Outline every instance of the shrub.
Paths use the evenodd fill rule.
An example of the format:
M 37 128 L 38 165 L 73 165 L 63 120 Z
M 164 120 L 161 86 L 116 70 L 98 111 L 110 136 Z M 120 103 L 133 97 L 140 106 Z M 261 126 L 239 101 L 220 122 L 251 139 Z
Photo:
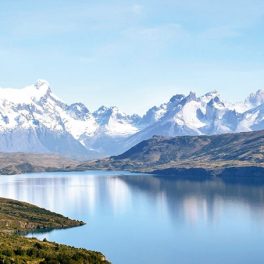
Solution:
M 38 249 L 42 249 L 44 247 L 38 242 L 34 244 L 34 247 Z
M 14 250 L 15 255 L 17 255 L 22 256 L 26 254 L 24 253 L 26 253 L 24 249 L 20 248 L 18 248 Z
M 2 255 L 4 255 L 9 257 L 13 256 L 14 252 L 10 249 L 6 249 L 2 250 Z

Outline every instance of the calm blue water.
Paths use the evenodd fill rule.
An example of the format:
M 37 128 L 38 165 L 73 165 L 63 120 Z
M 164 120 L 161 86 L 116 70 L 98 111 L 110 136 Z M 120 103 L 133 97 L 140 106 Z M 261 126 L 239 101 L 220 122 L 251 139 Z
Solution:
M 173 263 L 225 264 L 264 263 L 264 184 L 248 182 L 198 181 L 158 178 L 153 176 L 136 175 L 119 172 L 98 172 L 94 171 L 78 173 L 53 173 L 33 174 L 14 176 L 2 176 L 0 182 L 0 196 L 26 201 L 76 219 L 85 221 L 87 225 L 81 227 L 42 234 L 34 235 L 41 239 L 46 238 L 50 240 L 95 250 L 102 252 L 115 264 L 154 263 L 166 264 Z

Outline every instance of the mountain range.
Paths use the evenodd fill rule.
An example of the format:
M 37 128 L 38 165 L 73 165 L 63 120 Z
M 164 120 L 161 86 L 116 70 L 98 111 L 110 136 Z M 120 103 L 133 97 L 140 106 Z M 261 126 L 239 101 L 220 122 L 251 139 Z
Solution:
M 109 107 L 103 106 L 92 113 L 83 103 L 67 104 L 54 95 L 48 82 L 43 80 L 39 80 L 34 84 L 21 89 L 14 89 L 4 88 L 0 89 L 0 152 L 53 153 L 77 159 L 93 159 L 101 157 L 120 154 L 142 141 L 150 138 L 155 135 L 171 137 L 189 135 L 211 135 L 229 133 L 254 131 L 264 129 L 264 91 L 260 90 L 248 96 L 244 102 L 235 104 L 224 102 L 216 91 L 211 92 L 199 97 L 193 92 L 186 96 L 181 94 L 175 95 L 167 102 L 159 106 L 151 107 L 142 117 L 136 114 L 128 115 L 122 112 L 116 107 Z

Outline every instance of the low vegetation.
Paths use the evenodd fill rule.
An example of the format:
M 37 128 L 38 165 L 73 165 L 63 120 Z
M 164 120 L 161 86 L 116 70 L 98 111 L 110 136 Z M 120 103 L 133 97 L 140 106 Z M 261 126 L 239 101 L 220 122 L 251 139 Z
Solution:
M 49 242 L 45 241 L 40 241 L 36 239 L 32 238 L 32 239 L 20 237 L 21 236 L 0 233 L 0 263 L 6 264 L 11 263 L 48 263 L 52 264 L 59 263 L 65 264 L 90 263 L 109 263 L 101 253 L 90 251 L 83 249 L 77 249 L 72 247 Z
M 79 226 L 84 224 L 82 221 L 72 220 L 59 214 L 57 214 L 30 204 L 9 199 L 0 198 L 0 228 L 1 232 L 9 233 L 20 232 L 32 230 L 49 229 L 56 229 L 74 227 Z
M 30 204 L 8 199 L 0 198 L 0 264 L 3 263 L 7 264 L 10 263 L 35 263 L 49 263 L 53 264 L 58 263 L 66 264 L 83 263 L 101 263 L 105 264 L 109 263 L 101 253 L 82 249 L 78 249 L 68 246 L 46 241 L 47 240 L 42 241 L 32 238 L 32 239 L 23 237 L 18 233 L 22 232 L 26 232 L 39 229 L 53 229 L 73 227 L 83 225 L 83 222 L 70 219 L 61 215 L 57 214 Z

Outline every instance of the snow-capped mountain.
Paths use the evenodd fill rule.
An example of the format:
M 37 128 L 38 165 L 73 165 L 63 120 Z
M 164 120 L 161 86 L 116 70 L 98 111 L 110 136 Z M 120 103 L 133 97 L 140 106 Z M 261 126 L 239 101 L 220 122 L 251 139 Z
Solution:
M 96 110 L 93 114 L 93 115 L 95 119 L 100 126 L 100 132 L 111 136 L 127 136 L 135 133 L 139 131 L 136 125 L 140 120 L 140 116 L 136 115 L 126 115 L 125 113 L 118 111 L 120 110 L 116 107 L 107 107 L 103 106 Z
M 108 107 L 102 106 L 92 114 L 97 126 L 96 130 L 94 132 L 93 136 L 88 136 L 84 134 L 79 138 L 84 145 L 89 149 L 93 150 L 99 153 L 100 156 L 105 156 L 111 154 L 116 154 L 120 153 L 123 149 L 122 144 L 125 139 L 130 136 L 138 132 L 139 130 L 138 124 L 141 119 L 139 115 L 127 115 L 119 110 L 117 107 Z
M 220 97 L 217 91 L 210 92 L 198 98 L 196 94 L 191 92 L 188 96 L 181 95 L 176 95 L 171 98 L 169 102 L 158 107 L 152 108 L 157 110 L 159 112 L 163 110 L 161 115 L 154 122 L 150 122 L 150 125 L 143 129 L 139 132 L 128 138 L 125 144 L 125 149 L 128 149 L 133 146 L 142 141 L 150 138 L 155 135 L 170 136 L 197 135 L 207 135 L 237 132 L 259 130 L 264 129 L 264 96 L 264 92 L 259 90 L 256 94 L 252 94 L 242 103 L 235 104 L 225 103 Z M 244 108 L 244 112 L 240 110 Z
M 13 152 L 56 153 L 66 156 L 83 159 L 96 158 L 102 156 L 119 154 L 141 141 L 156 135 L 172 136 L 183 135 L 191 135 L 214 134 L 257 130 L 264 129 L 264 91 L 260 90 L 248 97 L 244 103 L 232 104 L 224 102 L 216 91 L 198 97 L 192 92 L 186 96 L 181 94 L 173 96 L 167 103 L 150 108 L 143 117 L 136 115 L 128 115 L 122 112 L 116 107 L 107 107 L 103 106 L 94 112 L 90 112 L 88 108 L 82 103 L 75 103 L 68 105 L 56 97 L 52 92 L 49 83 L 40 79 L 33 85 L 20 89 L 12 89 L 4 88 L 0 89 L 0 152 Z
M 0 150 L 3 152 L 54 152 L 64 155 L 68 153 L 73 153 L 77 157 L 88 156 L 89 152 L 80 142 L 75 139 L 78 129 L 75 128 L 75 120 L 68 106 L 59 100 L 52 93 L 48 83 L 40 80 L 35 84 L 20 90 L 10 89 L 1 89 L 0 92 Z M 90 130 L 90 117 L 88 114 L 84 122 Z M 74 129 L 70 131 L 69 127 L 74 127 Z
M 101 108 L 94 113 L 90 112 L 85 105 L 78 103 L 67 105 L 56 97 L 52 92 L 47 81 L 40 80 L 35 84 L 19 90 L 13 89 L 0 89 L 0 151 L 5 152 L 13 152 L 17 151 L 24 152 L 53 152 L 68 156 L 79 158 L 88 158 L 95 157 L 107 154 L 105 147 L 99 147 L 102 143 L 106 144 L 107 139 L 114 141 L 118 138 L 122 138 L 137 132 L 138 130 L 134 123 L 138 122 L 138 116 L 127 116 L 119 111 L 117 108 Z M 95 150 L 93 145 L 98 146 Z

